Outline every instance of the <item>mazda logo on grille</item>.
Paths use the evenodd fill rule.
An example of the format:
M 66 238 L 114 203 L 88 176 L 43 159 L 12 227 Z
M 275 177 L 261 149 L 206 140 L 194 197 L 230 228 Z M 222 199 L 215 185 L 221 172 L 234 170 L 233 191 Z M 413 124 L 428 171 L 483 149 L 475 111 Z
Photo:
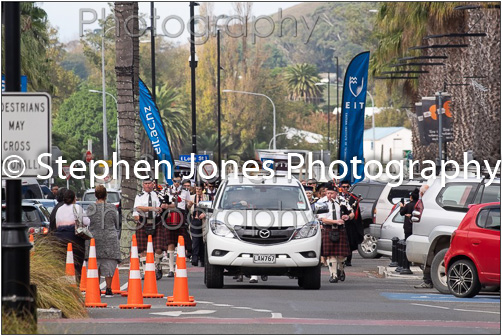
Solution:
M 266 229 L 263 229 L 259 231 L 259 236 L 264 239 L 269 238 L 270 236 L 270 231 Z

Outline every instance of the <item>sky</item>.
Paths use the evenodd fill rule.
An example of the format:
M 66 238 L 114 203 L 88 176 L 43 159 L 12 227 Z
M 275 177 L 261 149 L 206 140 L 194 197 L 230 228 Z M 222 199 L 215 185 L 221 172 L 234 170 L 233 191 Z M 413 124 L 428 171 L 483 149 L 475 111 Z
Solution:
M 59 28 L 59 37 L 61 42 L 65 43 L 70 41 L 79 39 L 80 27 L 84 30 L 100 28 L 97 22 L 90 24 L 81 24 L 79 12 L 82 10 L 84 20 L 91 21 L 93 18 L 92 9 L 97 13 L 97 19 L 102 19 L 103 8 L 107 16 L 110 12 L 108 2 L 40 2 L 38 3 L 47 13 L 51 25 Z M 189 2 L 155 2 L 155 7 L 160 18 L 157 21 L 157 34 L 162 34 L 161 23 L 171 15 L 177 15 L 184 23 L 183 31 L 179 22 L 173 19 L 167 20 L 165 26 L 165 30 L 169 33 L 174 35 L 182 30 L 181 36 L 172 39 L 172 41 L 185 42 L 189 35 L 187 27 L 189 16 Z M 301 2 L 285 2 L 278 1 L 274 2 L 253 2 L 252 15 L 256 16 L 273 14 L 277 12 L 280 7 L 283 10 Z M 214 2 L 214 9 L 215 15 L 227 14 L 228 15 L 232 13 L 232 2 Z M 149 17 L 150 13 L 150 2 L 139 2 L 139 12 L 148 14 L 148 25 L 150 25 Z M 196 6 L 195 15 L 198 15 L 198 10 Z

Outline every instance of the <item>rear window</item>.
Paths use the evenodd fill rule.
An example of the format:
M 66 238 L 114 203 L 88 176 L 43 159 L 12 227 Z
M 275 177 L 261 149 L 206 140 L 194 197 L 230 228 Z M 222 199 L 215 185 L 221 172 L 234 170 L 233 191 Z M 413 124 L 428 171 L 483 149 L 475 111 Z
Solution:
M 448 207 L 453 210 L 456 208 L 460 210 L 464 210 L 468 209 L 468 205 L 472 203 L 477 188 L 477 184 L 471 184 L 453 183 L 451 184 L 447 184 L 440 192 L 437 198 L 437 203 L 442 207 Z
M 391 189 L 387 198 L 389 202 L 394 203 L 391 201 L 395 198 L 399 198 L 399 199 L 403 198 L 406 199 L 404 200 L 409 199 L 410 195 L 411 192 L 417 188 L 419 188 L 419 186 L 413 186 L 409 185 L 411 186 L 402 186 L 396 187 Z

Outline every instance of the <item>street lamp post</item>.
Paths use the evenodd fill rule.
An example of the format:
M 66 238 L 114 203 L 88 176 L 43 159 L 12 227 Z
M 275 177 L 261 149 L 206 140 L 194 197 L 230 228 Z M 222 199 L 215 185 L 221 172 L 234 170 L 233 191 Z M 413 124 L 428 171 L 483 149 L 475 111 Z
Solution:
M 327 85 L 328 93 L 328 124 L 327 139 L 328 143 L 327 148 L 329 152 L 330 150 L 330 116 L 331 112 L 330 105 L 330 74 L 328 71 L 328 76 L 327 81 L 322 80 L 321 83 L 317 83 L 314 85 Z
M 367 91 L 368 95 L 369 95 L 372 102 L 372 124 L 373 142 L 373 158 L 375 161 L 376 157 L 376 142 L 375 144 L 376 139 L 375 130 L 375 106 L 373 97 L 369 91 Z
M 273 108 L 273 143 L 274 151 L 276 148 L 276 139 L 275 141 L 276 133 L 276 110 L 275 105 L 271 98 L 264 94 L 251 92 L 242 91 L 230 90 L 224 90 L 221 92 L 229 92 L 245 94 L 260 96 L 267 98 L 271 103 Z
M 276 135 L 270 140 L 268 148 L 270 151 L 271 147 L 270 149 L 273 140 L 275 140 L 275 138 L 281 135 L 285 135 L 289 133 L 286 132 L 284 133 L 280 133 Z

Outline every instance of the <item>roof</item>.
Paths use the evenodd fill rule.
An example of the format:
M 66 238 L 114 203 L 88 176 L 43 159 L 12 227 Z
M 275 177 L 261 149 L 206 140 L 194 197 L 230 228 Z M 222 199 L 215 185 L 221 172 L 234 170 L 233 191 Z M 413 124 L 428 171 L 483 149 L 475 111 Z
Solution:
M 375 127 L 375 140 L 379 140 L 399 131 L 406 129 L 407 130 L 405 127 Z M 373 128 L 371 128 L 364 131 L 364 140 L 373 140 Z
M 283 127 L 284 131 L 285 129 L 287 139 L 291 139 L 295 136 L 298 136 L 307 142 L 313 144 L 321 143 L 323 138 L 323 135 L 311 132 L 289 127 Z

